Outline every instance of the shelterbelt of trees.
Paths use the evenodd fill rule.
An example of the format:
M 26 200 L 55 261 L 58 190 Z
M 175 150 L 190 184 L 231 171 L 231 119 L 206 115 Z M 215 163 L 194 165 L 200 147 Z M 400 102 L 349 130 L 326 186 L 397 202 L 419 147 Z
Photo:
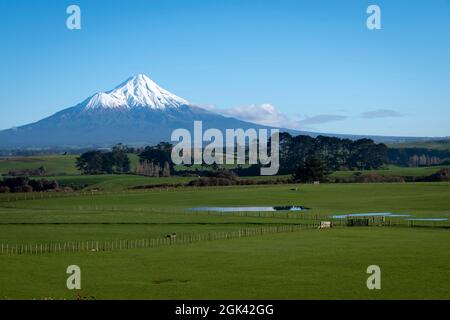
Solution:
M 321 166 L 325 171 L 330 172 L 338 170 L 363 170 L 378 169 L 388 163 L 387 152 L 387 146 L 369 139 L 352 140 L 321 136 L 314 138 L 302 135 L 294 137 L 287 133 L 280 133 L 280 167 L 279 174 L 293 174 L 301 167 L 308 163 L 312 163 L 316 166 Z M 166 142 L 162 142 L 157 145 L 135 150 L 122 145 L 115 146 L 111 152 L 89 151 L 81 155 L 77 160 L 77 167 L 86 174 L 110 173 L 122 173 L 130 171 L 130 162 L 126 153 L 138 153 L 140 159 L 138 167 L 138 171 L 146 175 L 153 174 L 167 176 L 174 173 L 174 167 L 171 161 L 172 144 Z M 249 167 L 238 166 L 233 170 L 240 175 L 259 175 L 260 165 L 256 164 Z
M 321 159 L 327 169 L 331 171 L 344 170 L 363 170 L 378 169 L 388 163 L 387 153 L 388 147 L 382 143 L 376 143 L 370 139 L 362 139 L 356 140 L 344 139 L 333 137 L 319 136 L 315 138 L 308 136 L 300 135 L 294 137 L 287 133 L 280 133 L 280 173 L 292 173 L 310 157 L 315 157 Z
M 311 164 L 325 172 L 331 172 L 341 170 L 365 170 L 378 169 L 388 164 L 387 147 L 384 143 L 376 143 L 370 139 L 362 139 L 356 140 L 344 139 L 333 137 L 319 136 L 315 138 L 303 135 L 293 136 L 287 133 L 280 133 L 280 165 L 279 174 L 290 174 L 297 173 L 299 169 L 308 170 L 309 165 Z M 255 175 L 259 169 L 259 165 L 254 165 L 244 169 L 238 167 L 237 172 L 240 175 Z
M 46 179 L 30 179 L 27 177 L 10 177 L 8 178 L 6 177 L 2 179 L 4 180 L 0 180 L 0 193 L 6 193 L 13 192 L 11 193 L 20 192 L 32 192 L 55 191 L 59 189 L 58 183 L 55 181 L 50 181 Z
M 400 166 L 415 167 L 422 166 L 445 165 L 450 165 L 450 150 L 438 150 L 423 148 L 389 148 L 387 155 L 390 163 L 396 165 Z
M 79 156 L 76 160 L 76 164 L 77 168 L 85 174 L 120 173 L 126 173 L 130 171 L 130 160 L 127 154 L 127 148 L 120 144 L 115 146 L 114 146 L 110 152 L 105 152 L 98 150 L 87 151 Z

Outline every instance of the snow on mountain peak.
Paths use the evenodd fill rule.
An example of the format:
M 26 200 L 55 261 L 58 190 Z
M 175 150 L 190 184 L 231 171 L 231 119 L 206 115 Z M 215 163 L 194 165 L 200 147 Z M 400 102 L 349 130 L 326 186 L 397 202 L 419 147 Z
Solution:
M 143 74 L 139 74 L 133 77 L 132 77 L 112 90 L 105 93 L 101 92 L 96 94 L 89 99 L 84 109 L 95 109 L 104 108 L 108 109 L 123 108 L 129 109 L 138 108 L 164 109 L 168 107 L 180 107 L 178 106 L 189 104 L 187 101 L 177 96 L 162 88 L 149 78 Z

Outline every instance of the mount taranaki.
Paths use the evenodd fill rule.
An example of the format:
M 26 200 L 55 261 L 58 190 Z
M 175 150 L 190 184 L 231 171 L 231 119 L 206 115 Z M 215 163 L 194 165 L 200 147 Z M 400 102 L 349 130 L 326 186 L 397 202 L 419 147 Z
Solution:
M 203 120 L 203 130 L 210 128 L 217 128 L 223 132 L 227 129 L 269 128 L 268 127 L 220 115 L 190 104 L 189 102 L 163 89 L 145 75 L 140 74 L 130 78 L 111 91 L 97 93 L 80 103 L 34 123 L 7 130 L 0 131 L 0 148 L 6 149 L 64 147 L 102 147 L 114 145 L 120 142 L 133 145 L 152 145 L 162 141 L 170 141 L 171 134 L 174 129 L 183 128 L 193 131 L 194 120 Z M 286 129 L 279 130 L 296 135 L 301 134 L 315 136 L 319 134 Z M 350 138 L 355 138 L 359 136 L 325 134 L 329 136 L 338 136 Z M 383 137 L 385 141 L 393 139 L 389 137 Z
M 77 105 L 63 110 L 49 117 L 34 123 L 11 129 L 0 131 L 0 148 L 11 148 L 77 147 L 100 146 L 110 146 L 120 142 L 135 145 L 149 145 L 158 143 L 162 141 L 170 141 L 171 134 L 174 129 L 183 128 L 193 131 L 194 120 L 203 120 L 203 130 L 214 128 L 222 130 L 229 128 L 263 128 L 263 126 L 223 116 L 192 105 L 187 101 L 163 89 L 145 75 L 141 74 L 130 78 L 111 91 L 97 93 Z

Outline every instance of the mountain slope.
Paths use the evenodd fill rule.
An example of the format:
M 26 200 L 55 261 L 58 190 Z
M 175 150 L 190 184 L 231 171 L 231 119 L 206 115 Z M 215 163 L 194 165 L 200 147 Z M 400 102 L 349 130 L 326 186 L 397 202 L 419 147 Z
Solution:
M 12 130 L 7 130 L 0 132 L 0 148 L 51 147 L 76 147 L 99 146 L 109 146 L 120 142 L 124 143 L 140 145 L 157 143 L 161 141 L 169 141 L 172 131 L 178 128 L 183 128 L 193 131 L 193 120 L 203 120 L 204 129 L 215 128 L 223 130 L 227 128 L 261 128 L 261 126 L 221 116 L 193 106 L 183 105 L 176 108 L 161 110 L 135 109 L 126 111 L 122 109 L 83 109 L 80 113 L 80 107 L 76 106 L 62 111 L 41 121 Z
M 215 128 L 222 130 L 229 128 L 263 128 L 263 126 L 223 116 L 189 104 L 189 102 L 165 90 L 144 75 L 138 75 L 129 79 L 111 91 L 98 93 L 90 97 L 74 107 L 68 108 L 40 121 L 13 129 L 5 130 L 0 132 L 0 148 L 28 148 L 110 146 L 119 142 L 138 145 L 153 144 L 163 141 L 169 141 L 172 131 L 178 128 L 183 128 L 193 131 L 193 120 L 202 120 L 204 129 Z
M 178 128 L 183 128 L 193 131 L 193 120 L 203 120 L 203 129 L 216 128 L 223 132 L 227 129 L 268 128 L 264 126 L 223 116 L 192 105 L 186 100 L 177 96 L 162 88 L 145 75 L 140 74 L 130 78 L 126 81 L 110 91 L 97 93 L 75 106 L 63 110 L 38 122 L 11 129 L 0 131 L 0 148 L 6 149 L 66 147 L 104 147 L 113 145 L 120 142 L 133 145 L 148 145 L 155 144 L 161 141 L 170 141 L 172 131 Z M 422 138 L 383 137 L 333 134 L 321 134 L 328 136 L 355 139 L 363 137 L 371 138 L 379 142 L 389 142 L 426 140 Z M 294 135 L 303 134 L 316 137 L 319 133 L 292 130 L 287 129 L 280 129 L 280 131 L 288 132 Z

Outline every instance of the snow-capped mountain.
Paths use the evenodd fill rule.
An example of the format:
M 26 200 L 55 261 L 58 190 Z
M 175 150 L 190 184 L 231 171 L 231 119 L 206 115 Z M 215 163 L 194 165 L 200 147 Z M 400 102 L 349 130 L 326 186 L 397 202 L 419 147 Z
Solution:
M 220 115 L 193 105 L 186 100 L 177 96 L 162 88 L 145 75 L 139 74 L 129 79 L 110 91 L 96 93 L 75 106 L 67 108 L 51 116 L 34 123 L 11 129 L 0 131 L 0 149 L 46 148 L 87 147 L 107 147 L 119 143 L 124 143 L 134 145 L 151 145 L 164 141 L 170 142 L 171 134 L 175 129 L 182 128 L 193 131 L 194 120 L 202 120 L 204 130 L 215 128 L 224 132 L 228 129 L 268 128 L 264 126 Z M 321 134 L 323 135 L 354 139 L 361 138 L 371 138 L 379 142 L 394 141 L 406 141 L 414 138 L 361 136 L 334 134 Z M 316 137 L 319 133 L 292 130 L 280 128 L 280 131 L 288 132 L 295 135 L 302 134 Z
M 168 107 L 178 107 L 182 105 L 188 105 L 189 102 L 177 96 L 162 88 L 149 78 L 142 74 L 140 74 L 130 78 L 125 82 L 121 84 L 114 89 L 105 93 L 104 92 L 100 92 L 88 99 L 84 108 L 89 109 L 108 108 L 112 109 L 119 108 L 124 108 L 128 109 L 137 108 L 164 109 Z
M 162 141 L 170 141 L 172 131 L 178 128 L 183 128 L 193 131 L 194 120 L 203 120 L 203 129 L 214 128 L 224 130 L 228 128 L 257 129 L 263 126 L 223 116 L 198 107 L 162 88 L 145 75 L 140 74 L 130 78 L 112 90 L 95 94 L 74 106 L 63 110 L 38 122 L 12 129 L 0 131 L 0 148 L 5 149 L 30 148 L 65 147 L 97 147 L 110 146 L 120 142 L 135 145 L 149 145 L 158 143 Z

